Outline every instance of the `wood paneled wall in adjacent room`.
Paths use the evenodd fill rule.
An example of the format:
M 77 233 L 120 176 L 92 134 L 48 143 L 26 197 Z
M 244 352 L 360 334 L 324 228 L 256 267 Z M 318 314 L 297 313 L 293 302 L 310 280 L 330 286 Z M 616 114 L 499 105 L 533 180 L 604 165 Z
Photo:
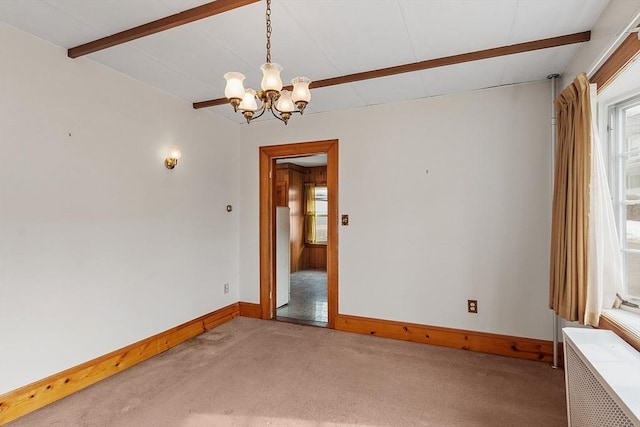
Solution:
M 302 269 L 319 269 L 326 270 L 327 266 L 327 249 L 326 245 L 306 245 L 304 249 L 303 256 L 303 260 Z
M 326 245 L 305 245 L 303 253 L 303 257 L 301 267 L 303 269 L 321 269 L 326 270 L 327 266 L 327 249 Z M 312 182 L 318 185 L 327 185 L 327 166 L 318 166 L 314 167 L 306 168 L 307 172 L 306 182 Z
M 277 164 L 275 188 L 275 200 L 277 206 L 288 206 L 290 210 L 290 269 L 292 273 L 302 269 L 326 269 L 327 263 L 327 248 L 323 245 L 305 245 L 304 238 L 304 183 L 313 182 L 319 185 L 327 185 L 327 173 L 326 166 L 322 166 L 306 168 L 290 163 Z
M 307 172 L 307 177 L 305 182 L 312 182 L 318 185 L 326 185 L 327 181 L 327 166 L 318 166 L 314 167 L 306 168 Z
M 303 259 L 304 243 L 304 183 L 308 174 L 307 169 L 290 163 L 277 164 L 276 175 L 276 204 L 280 206 L 288 206 L 290 209 L 290 271 L 295 272 L 301 269 Z M 281 196 L 284 191 L 285 197 Z

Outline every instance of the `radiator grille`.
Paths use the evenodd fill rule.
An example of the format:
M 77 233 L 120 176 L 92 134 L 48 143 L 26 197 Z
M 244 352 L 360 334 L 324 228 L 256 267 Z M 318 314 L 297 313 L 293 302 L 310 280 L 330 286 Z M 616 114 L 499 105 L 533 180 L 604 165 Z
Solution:
M 634 427 L 633 423 L 620 408 L 600 382 L 580 358 L 571 346 L 566 346 L 566 365 L 568 379 L 567 390 L 568 407 L 570 426 L 577 427 Z

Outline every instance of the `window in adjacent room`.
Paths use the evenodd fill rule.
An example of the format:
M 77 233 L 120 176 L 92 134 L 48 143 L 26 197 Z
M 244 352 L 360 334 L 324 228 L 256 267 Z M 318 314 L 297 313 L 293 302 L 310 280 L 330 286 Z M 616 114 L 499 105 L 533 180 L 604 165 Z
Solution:
M 611 148 L 615 160 L 612 164 L 612 195 L 617 218 L 624 271 L 624 282 L 627 295 L 623 296 L 636 303 L 640 302 L 640 95 L 631 99 L 613 106 L 610 111 L 609 120 L 609 127 L 611 134 Z
M 309 244 L 320 244 L 327 245 L 328 208 L 328 194 L 326 185 L 317 185 L 313 183 L 307 183 L 305 186 L 305 242 Z

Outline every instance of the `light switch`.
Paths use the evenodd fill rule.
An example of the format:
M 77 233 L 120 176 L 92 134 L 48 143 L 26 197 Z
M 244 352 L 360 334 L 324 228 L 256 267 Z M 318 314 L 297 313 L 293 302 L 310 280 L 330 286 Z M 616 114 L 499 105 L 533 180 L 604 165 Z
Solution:
M 342 226 L 348 226 L 349 224 L 349 216 L 348 214 L 344 214 L 341 216 L 341 220 Z

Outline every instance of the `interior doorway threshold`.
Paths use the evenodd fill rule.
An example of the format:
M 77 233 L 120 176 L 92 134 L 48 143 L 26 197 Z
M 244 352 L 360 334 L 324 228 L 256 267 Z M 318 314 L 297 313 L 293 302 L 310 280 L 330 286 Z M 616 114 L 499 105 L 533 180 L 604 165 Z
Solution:
M 276 316 L 273 320 L 289 323 L 299 324 L 303 325 L 319 327 L 326 328 L 328 327 L 328 322 L 326 322 L 311 320 L 293 318 L 280 316 Z

